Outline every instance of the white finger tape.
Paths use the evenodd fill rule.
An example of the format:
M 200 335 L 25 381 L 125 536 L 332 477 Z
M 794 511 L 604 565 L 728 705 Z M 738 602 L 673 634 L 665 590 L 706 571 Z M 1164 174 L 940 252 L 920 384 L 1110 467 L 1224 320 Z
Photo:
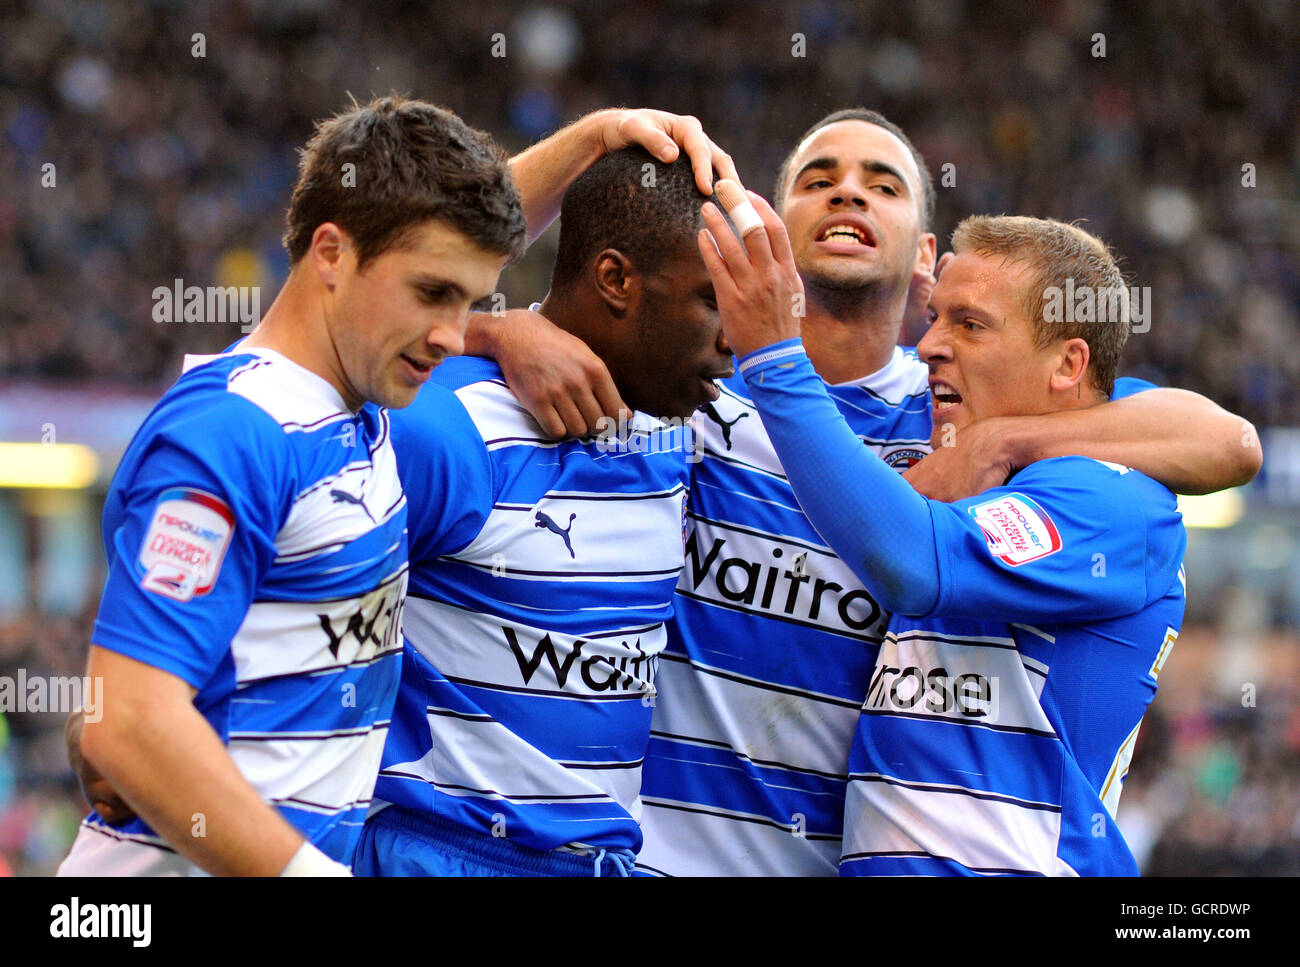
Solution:
M 723 179 L 716 184 L 715 191 L 718 199 L 726 210 L 738 233 L 742 238 L 755 229 L 763 227 L 762 220 L 738 183 L 729 179 Z

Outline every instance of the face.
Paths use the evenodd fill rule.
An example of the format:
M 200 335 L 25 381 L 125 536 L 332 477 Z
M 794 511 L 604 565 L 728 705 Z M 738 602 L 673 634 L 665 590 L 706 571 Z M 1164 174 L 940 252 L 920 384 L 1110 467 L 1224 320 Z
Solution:
M 619 383 L 625 399 L 635 407 L 660 417 L 687 417 L 705 403 L 717 399 L 719 393 L 712 380 L 731 375 L 734 366 L 729 346 L 723 336 L 713 285 L 693 237 L 682 244 L 663 260 L 657 272 L 642 277 L 642 294 L 631 322 L 635 325 L 635 340 Z
M 446 356 L 461 354 L 470 305 L 490 295 L 507 256 L 483 250 L 464 234 L 443 223 L 431 220 L 417 227 L 403 244 L 374 258 L 358 273 L 353 248 L 341 255 L 326 323 L 337 354 L 346 403 L 355 408 L 366 400 L 397 409 L 409 405 L 436 365 Z
M 835 290 L 851 290 L 883 285 L 895 291 L 907 288 L 920 255 L 922 190 L 920 176 L 910 151 L 897 137 L 877 125 L 849 119 L 820 128 L 797 148 L 791 167 L 792 177 L 782 204 L 782 217 L 787 227 L 799 271 L 808 284 Z
M 1059 356 L 1054 347 L 1037 349 L 1023 299 L 1029 284 L 1029 267 L 997 257 L 963 253 L 952 259 L 941 274 L 930 299 L 931 326 L 917 347 L 918 356 L 929 365 L 933 421 L 932 443 L 940 446 L 946 424 L 958 430 L 976 420 L 992 416 L 1039 414 L 1052 409 L 1051 378 Z

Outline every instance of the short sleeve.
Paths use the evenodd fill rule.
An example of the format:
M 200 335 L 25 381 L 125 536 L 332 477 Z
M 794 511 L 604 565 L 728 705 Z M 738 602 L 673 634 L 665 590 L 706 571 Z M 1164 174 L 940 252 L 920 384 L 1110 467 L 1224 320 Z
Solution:
M 231 400 L 203 417 L 142 433 L 128 452 L 129 470 L 114 480 L 108 503 L 116 508 L 112 529 L 106 531 L 109 572 L 92 638 L 93 643 L 162 669 L 201 689 L 224 659 L 275 556 L 275 538 L 287 510 L 286 491 L 293 483 L 281 430 L 242 400 Z M 210 431 L 216 421 L 223 426 L 219 436 Z
M 447 387 L 431 380 L 421 389 L 411 406 L 390 412 L 392 438 L 402 485 L 407 497 L 410 559 L 413 564 L 463 549 L 479 534 L 494 504 L 492 467 L 486 445 L 460 399 Z
M 952 504 L 930 502 L 939 564 L 939 598 L 932 615 L 1050 623 L 1103 619 L 1132 613 L 1164 594 L 1182 558 L 1181 527 L 1170 496 L 1162 496 L 1159 485 L 1135 471 L 1080 457 L 1066 457 L 1038 462 L 1020 473 L 1007 485 Z

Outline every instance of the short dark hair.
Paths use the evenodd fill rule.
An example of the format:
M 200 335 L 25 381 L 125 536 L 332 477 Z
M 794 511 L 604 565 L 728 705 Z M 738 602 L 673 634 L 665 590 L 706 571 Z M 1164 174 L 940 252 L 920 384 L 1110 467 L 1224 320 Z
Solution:
M 686 241 L 693 238 L 702 225 L 701 208 L 704 201 L 717 199 L 699 192 L 691 165 L 684 153 L 673 164 L 662 163 L 637 146 L 609 153 L 597 160 L 569 187 L 562 202 L 558 248 L 552 278 L 552 288 L 562 289 L 576 282 L 591 259 L 606 248 L 614 248 L 628 256 L 642 273 L 657 272 L 664 258 Z
M 931 175 L 923 157 L 902 129 L 878 112 L 860 107 L 837 110 L 820 119 L 800 136 L 780 167 L 775 188 L 774 204 L 778 207 L 782 205 L 793 174 L 792 165 L 799 148 L 807 139 L 822 128 L 841 121 L 858 120 L 880 127 L 897 137 L 907 148 L 911 154 L 921 179 L 921 231 L 928 231 L 934 216 L 935 194 Z
M 329 221 L 340 225 L 356 242 L 358 266 L 402 243 L 411 228 L 433 218 L 464 234 L 484 250 L 519 258 L 526 244 L 526 226 L 519 195 L 509 173 L 507 154 L 487 133 L 473 129 L 452 112 L 426 102 L 390 95 L 361 106 L 354 100 L 351 108 L 321 122 L 301 153 L 298 180 L 293 191 L 283 242 L 294 264 L 306 254 L 317 226 Z

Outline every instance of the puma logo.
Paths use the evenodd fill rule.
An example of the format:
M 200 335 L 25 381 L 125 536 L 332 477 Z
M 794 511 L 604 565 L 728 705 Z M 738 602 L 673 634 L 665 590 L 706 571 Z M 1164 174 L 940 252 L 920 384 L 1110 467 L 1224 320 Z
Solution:
M 749 412 L 742 412 L 734 419 L 730 421 L 725 421 L 717 411 L 712 403 L 706 403 L 701 409 L 707 418 L 721 428 L 727 451 L 732 448 L 731 435 L 731 427 L 745 417 L 749 416 Z
M 366 506 L 363 499 L 352 494 L 338 489 L 331 489 L 329 492 L 334 503 L 348 503 L 360 507 L 369 519 L 375 524 L 375 520 Z
M 570 532 L 577 515 L 571 513 L 567 529 L 560 527 L 553 519 L 543 512 L 537 512 L 535 527 L 547 529 L 561 536 L 572 558 L 577 559 L 570 540 Z

